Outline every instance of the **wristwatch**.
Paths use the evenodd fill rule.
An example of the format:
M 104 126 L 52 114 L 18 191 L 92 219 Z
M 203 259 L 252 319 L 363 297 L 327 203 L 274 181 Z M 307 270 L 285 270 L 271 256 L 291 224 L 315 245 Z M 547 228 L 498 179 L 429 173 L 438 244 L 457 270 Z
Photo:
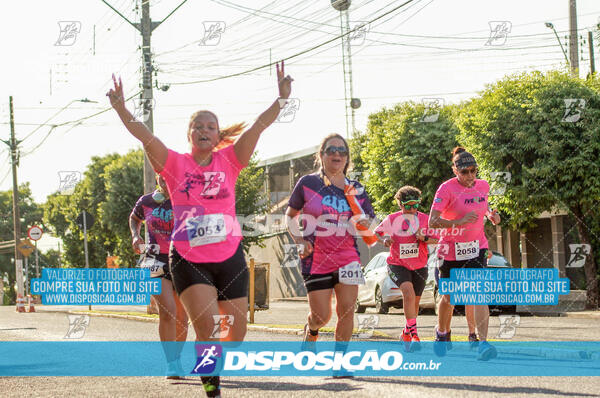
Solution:
M 429 240 L 429 236 L 425 235 L 423 239 L 424 242 L 427 242 Z

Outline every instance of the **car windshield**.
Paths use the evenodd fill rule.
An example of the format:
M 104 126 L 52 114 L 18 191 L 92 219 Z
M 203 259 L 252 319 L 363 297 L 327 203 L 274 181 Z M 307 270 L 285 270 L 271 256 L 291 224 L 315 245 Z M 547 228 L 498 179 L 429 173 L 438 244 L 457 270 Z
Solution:
M 501 267 L 511 267 L 511 264 L 501 255 L 497 253 L 493 253 L 492 257 L 488 260 L 488 266 Z

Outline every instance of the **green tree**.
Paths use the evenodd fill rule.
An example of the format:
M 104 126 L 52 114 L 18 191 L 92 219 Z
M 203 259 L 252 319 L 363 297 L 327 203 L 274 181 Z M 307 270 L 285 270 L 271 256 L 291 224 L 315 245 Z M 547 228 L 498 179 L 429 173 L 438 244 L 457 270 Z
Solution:
M 28 182 L 20 185 L 18 189 L 19 193 L 18 205 L 20 218 L 24 220 L 20 223 L 21 227 L 21 239 L 26 238 L 27 228 L 33 225 L 38 225 L 44 228 L 42 221 L 42 208 L 34 202 Z M 0 241 L 8 241 L 14 239 L 13 213 L 13 203 L 12 190 L 0 192 Z M 16 278 L 14 259 L 14 250 L 9 253 L 0 254 L 0 278 L 5 277 L 9 280 L 5 287 L 5 292 L 7 299 L 11 304 L 15 303 L 16 294 L 13 288 Z
M 265 215 L 269 207 L 269 203 L 263 190 L 264 178 L 264 170 L 258 167 L 258 163 L 256 159 L 256 154 L 251 159 L 247 167 L 241 171 L 236 184 L 236 212 L 238 215 L 245 216 L 253 215 L 259 217 Z M 253 244 L 263 247 L 262 244 L 264 237 L 260 236 L 244 236 L 242 243 L 245 252 L 247 253 Z M 242 228 L 246 231 L 248 230 L 247 226 L 242 224 Z
M 436 110 L 427 109 L 424 105 L 411 102 L 398 104 L 392 109 L 384 109 L 369 116 L 366 133 L 354 138 L 351 142 L 354 170 L 364 173 L 361 181 L 365 185 L 377 213 L 385 215 L 399 210 L 393 198 L 398 188 L 405 185 L 413 185 L 423 192 L 423 208 L 428 209 L 438 186 L 445 180 L 452 177 L 451 164 L 451 151 L 457 144 L 456 139 L 457 129 L 454 124 L 453 119 L 459 108 L 458 106 L 444 106 L 439 108 L 439 115 L 435 121 L 423 122 L 424 116 L 435 116 Z
M 591 226 L 598 224 L 596 208 L 600 195 L 600 169 L 597 164 L 600 154 L 599 120 L 600 116 L 600 95 L 597 89 L 599 80 L 585 81 L 560 72 L 541 73 L 533 72 L 510 76 L 488 87 L 481 95 L 467 104 L 457 121 L 460 131 L 459 138 L 477 158 L 485 178 L 489 177 L 489 171 L 511 172 L 511 179 L 504 194 L 493 198 L 496 206 L 509 216 L 508 224 L 515 229 L 526 230 L 535 224 L 536 217 L 544 211 L 567 210 L 574 217 L 581 242 L 591 244 L 594 252 L 600 248 L 598 235 Z M 598 308 L 598 275 L 593 254 L 585 266 L 587 285 L 587 305 L 592 308 Z M 565 100 L 573 106 L 567 114 Z
M 119 266 L 129 267 L 135 265 L 138 255 L 133 252 L 132 241 L 128 221 L 129 216 L 136 202 L 143 193 L 143 167 L 144 155 L 142 150 L 136 150 L 114 160 L 106 167 L 104 175 L 106 192 L 105 201 L 100 204 L 98 210 L 99 218 L 103 226 L 108 229 L 114 234 L 112 244 L 113 250 L 111 254 L 119 257 Z
M 117 248 L 117 236 L 112 225 L 108 225 L 102 221 L 101 207 L 106 202 L 107 192 L 105 172 L 109 165 L 121 157 L 117 154 L 112 154 L 102 157 L 93 157 L 91 162 L 84 174 L 84 179 L 76 186 L 72 195 L 63 195 L 56 193 L 49 196 L 44 206 L 44 222 L 51 227 L 51 232 L 62 240 L 64 244 L 64 258 L 66 265 L 73 267 L 84 267 L 85 263 L 83 230 L 76 223 L 76 219 L 83 209 L 94 217 L 95 223 L 88 231 L 88 245 L 89 263 L 91 268 L 105 266 L 107 255 L 115 253 Z M 129 187 L 130 190 L 136 187 Z

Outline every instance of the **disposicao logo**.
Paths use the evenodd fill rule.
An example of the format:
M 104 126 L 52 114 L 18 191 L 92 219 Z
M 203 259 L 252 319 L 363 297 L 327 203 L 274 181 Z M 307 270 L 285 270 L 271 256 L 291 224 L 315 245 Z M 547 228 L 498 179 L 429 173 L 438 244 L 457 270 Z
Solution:
M 212 373 L 215 371 L 217 363 L 217 359 L 222 357 L 223 351 L 221 344 L 199 344 L 195 346 L 197 354 L 197 361 L 195 366 L 191 374 L 198 374 L 203 375 Z

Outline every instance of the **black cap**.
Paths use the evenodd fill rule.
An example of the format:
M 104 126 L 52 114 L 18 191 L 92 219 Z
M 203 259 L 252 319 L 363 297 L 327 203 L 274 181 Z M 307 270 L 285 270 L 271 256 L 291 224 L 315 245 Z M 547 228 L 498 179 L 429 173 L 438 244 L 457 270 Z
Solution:
M 469 167 L 473 166 L 477 167 L 477 163 L 475 159 L 471 153 L 464 151 L 457 154 L 458 158 L 455 160 L 454 164 L 456 168 L 460 170 Z

